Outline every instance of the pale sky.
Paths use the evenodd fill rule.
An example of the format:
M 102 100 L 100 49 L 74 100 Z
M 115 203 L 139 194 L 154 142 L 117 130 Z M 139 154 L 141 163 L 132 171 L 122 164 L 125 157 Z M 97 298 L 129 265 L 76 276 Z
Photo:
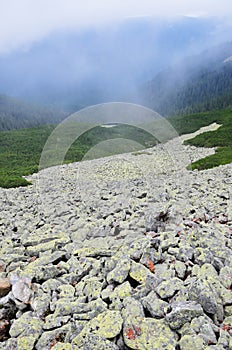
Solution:
M 53 32 L 58 30 L 69 29 L 82 30 L 91 27 L 96 26 L 115 21 L 119 21 L 129 17 L 149 16 L 156 17 L 160 19 L 178 16 L 203 16 L 220 18 L 226 22 L 232 22 L 232 0 L 130 0 L 0 0 L 0 53 L 8 52 L 12 50 L 24 47 L 47 36 Z

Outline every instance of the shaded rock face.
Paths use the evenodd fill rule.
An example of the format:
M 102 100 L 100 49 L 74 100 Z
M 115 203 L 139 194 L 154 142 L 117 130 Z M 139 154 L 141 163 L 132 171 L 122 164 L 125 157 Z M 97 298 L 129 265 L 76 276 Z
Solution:
M 8 294 L 11 289 L 11 284 L 8 278 L 4 278 L 0 280 L 0 297 L 6 296 Z
M 9 350 L 13 349 L 28 350 L 74 349 L 89 350 L 110 349 L 169 350 L 209 349 L 225 350 L 231 348 L 232 322 L 232 216 L 231 207 L 232 164 L 201 172 L 188 172 L 183 154 L 187 152 L 194 160 L 213 151 L 181 146 L 174 140 L 167 143 L 167 153 L 159 146 L 139 155 L 130 154 L 113 157 L 114 167 L 118 160 L 123 159 L 123 177 L 110 165 L 110 158 L 52 168 L 32 176 L 33 187 L 6 190 L 0 189 L 1 212 L 0 217 L 1 246 L 0 251 L 0 349 Z M 175 149 L 175 163 L 167 155 Z M 43 185 L 38 192 L 39 176 L 43 176 Z M 132 162 L 136 162 L 135 171 L 130 170 Z M 83 175 L 77 184 L 77 172 Z M 128 172 L 126 166 L 128 161 L 130 165 Z

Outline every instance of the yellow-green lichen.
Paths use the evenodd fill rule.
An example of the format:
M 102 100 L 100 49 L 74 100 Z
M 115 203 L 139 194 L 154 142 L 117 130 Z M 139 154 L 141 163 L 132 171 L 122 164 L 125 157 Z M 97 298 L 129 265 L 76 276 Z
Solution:
M 22 336 L 24 337 L 19 337 L 17 341 L 17 350 L 32 350 L 34 349 L 34 345 L 36 340 L 36 337 L 32 336 Z
M 136 317 L 134 321 L 133 325 L 129 325 L 125 324 L 123 330 L 123 335 L 125 344 L 131 349 L 142 350 L 161 350 L 159 349 L 171 350 L 175 349 L 177 342 L 177 337 L 175 333 L 170 329 L 167 323 L 163 320 L 157 320 L 152 318 L 148 318 Z

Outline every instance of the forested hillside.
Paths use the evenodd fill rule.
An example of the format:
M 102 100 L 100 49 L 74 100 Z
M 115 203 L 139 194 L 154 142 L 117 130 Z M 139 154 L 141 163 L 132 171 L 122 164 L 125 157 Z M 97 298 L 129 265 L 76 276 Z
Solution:
M 60 110 L 50 107 L 46 107 L 29 104 L 20 100 L 10 97 L 4 95 L 0 95 L 0 131 L 15 129 L 32 127 L 33 126 L 48 124 L 55 124 L 61 121 L 66 115 L 65 111 Z
M 230 58 L 232 55 L 232 43 L 228 43 L 210 50 L 206 51 L 201 55 L 187 59 L 180 64 L 161 72 L 152 80 L 143 86 L 143 103 L 154 109 L 160 113 L 167 116 L 178 114 L 186 114 L 230 107 L 232 103 L 232 62 Z

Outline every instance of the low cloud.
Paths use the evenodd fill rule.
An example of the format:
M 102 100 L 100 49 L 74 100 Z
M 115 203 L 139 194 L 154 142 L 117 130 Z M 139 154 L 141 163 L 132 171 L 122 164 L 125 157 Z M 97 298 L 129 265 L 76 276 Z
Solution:
M 0 53 L 5 53 L 19 48 L 25 50 L 33 43 L 40 40 L 49 35 L 53 32 L 66 29 L 81 30 L 111 22 L 117 22 L 126 18 L 131 17 L 151 16 L 165 19 L 170 17 L 181 16 L 202 16 L 226 18 L 228 22 L 232 16 L 232 4 L 231 0 L 191 0 L 164 0 L 161 2 L 157 0 L 85 0 L 40 0 L 36 1 L 26 0 L 0 0 Z

